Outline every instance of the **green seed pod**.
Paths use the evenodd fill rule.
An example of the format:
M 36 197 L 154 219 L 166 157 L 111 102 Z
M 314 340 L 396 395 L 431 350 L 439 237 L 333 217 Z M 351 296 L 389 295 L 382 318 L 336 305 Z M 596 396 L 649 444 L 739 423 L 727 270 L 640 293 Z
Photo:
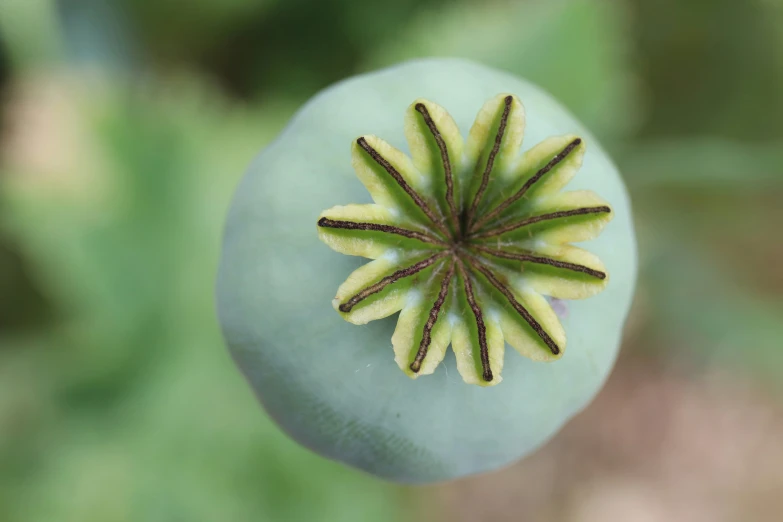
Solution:
M 300 110 L 280 137 L 257 158 L 238 189 L 228 220 L 217 286 L 218 311 L 228 347 L 269 414 L 297 441 L 319 453 L 388 479 L 418 483 L 446 480 L 504 466 L 535 450 L 594 397 L 614 364 L 636 277 L 635 241 L 628 198 L 618 172 L 594 138 L 559 105 L 539 89 L 510 75 L 462 60 L 432 59 L 412 62 L 345 81 L 320 93 Z

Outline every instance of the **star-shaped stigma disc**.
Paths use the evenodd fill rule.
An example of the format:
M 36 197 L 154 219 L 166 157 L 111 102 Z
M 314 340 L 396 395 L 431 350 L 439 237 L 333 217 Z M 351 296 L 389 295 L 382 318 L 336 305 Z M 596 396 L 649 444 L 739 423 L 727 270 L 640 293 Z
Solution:
M 502 94 L 484 103 L 465 141 L 451 116 L 439 105 L 423 99 L 413 102 L 405 115 L 405 131 L 411 157 L 373 135 L 359 137 L 352 147 L 353 167 L 376 203 L 333 207 L 320 215 L 317 227 L 321 240 L 338 252 L 373 259 L 352 273 L 338 289 L 333 306 L 348 321 L 359 325 L 400 312 L 392 343 L 398 365 L 411 378 L 432 373 L 443 359 L 448 346 L 452 345 L 460 374 L 467 383 L 491 386 L 500 382 L 506 343 L 534 361 L 551 361 L 562 357 L 566 343 L 565 331 L 545 296 L 575 300 L 599 293 L 608 283 L 607 272 L 597 256 L 569 244 L 595 238 L 612 216 L 611 207 L 591 191 L 560 192 L 580 168 L 585 151 L 585 141 L 574 135 L 549 138 L 521 154 L 525 117 L 523 105 L 514 95 Z

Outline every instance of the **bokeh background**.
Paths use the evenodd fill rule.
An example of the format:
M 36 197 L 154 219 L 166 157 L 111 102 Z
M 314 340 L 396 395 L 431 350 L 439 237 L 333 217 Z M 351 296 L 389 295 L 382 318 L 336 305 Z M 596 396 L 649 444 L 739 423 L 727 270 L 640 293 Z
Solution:
M 535 1 L 467 0 L 0 0 L 0 522 L 525 520 L 549 522 L 677 521 L 783 521 L 783 17 L 781 0 L 547 0 Z M 632 194 L 640 244 L 641 277 L 618 368 L 596 401 L 538 453 L 509 469 L 444 485 L 416 488 L 391 485 L 317 457 L 288 440 L 264 415 L 223 348 L 213 309 L 212 292 L 223 221 L 233 188 L 256 152 L 273 138 L 300 104 L 320 89 L 344 77 L 413 57 L 433 55 L 468 57 L 527 77 L 553 93 L 596 133 L 619 164 Z

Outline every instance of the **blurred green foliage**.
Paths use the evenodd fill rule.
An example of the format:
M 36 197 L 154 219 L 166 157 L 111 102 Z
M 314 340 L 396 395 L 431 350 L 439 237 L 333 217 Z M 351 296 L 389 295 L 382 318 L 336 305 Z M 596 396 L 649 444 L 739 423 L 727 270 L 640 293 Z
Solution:
M 526 77 L 549 89 L 598 134 L 620 162 L 636 205 L 642 264 L 636 331 L 628 348 L 664 359 L 716 360 L 730 369 L 778 382 L 782 373 L 783 276 L 774 261 L 781 259 L 783 122 L 783 9 L 780 2 L 709 0 L 682 2 L 439 0 L 372 3 L 355 0 L 248 0 L 212 1 L 138 0 L 99 1 L 6 0 L 0 6 L 0 35 L 5 126 L 0 180 L 0 521 L 409 520 L 418 500 L 412 491 L 393 487 L 321 459 L 294 445 L 265 418 L 223 348 L 213 311 L 212 290 L 223 219 L 234 186 L 254 154 L 278 132 L 299 104 L 319 89 L 347 75 L 419 55 L 466 56 Z

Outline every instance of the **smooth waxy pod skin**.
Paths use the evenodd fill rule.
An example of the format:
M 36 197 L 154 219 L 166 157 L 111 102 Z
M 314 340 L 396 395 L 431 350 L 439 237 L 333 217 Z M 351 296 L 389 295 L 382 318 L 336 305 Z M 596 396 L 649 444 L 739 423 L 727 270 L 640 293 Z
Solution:
M 230 350 L 269 414 L 296 440 L 319 453 L 391 480 L 420 483 L 446 480 L 507 465 L 536 449 L 594 397 L 614 364 L 636 277 L 636 251 L 628 197 L 616 168 L 587 131 L 543 91 L 513 76 L 462 60 L 422 60 L 350 79 L 320 93 L 300 110 L 280 137 L 257 158 L 238 188 L 228 220 L 217 288 L 219 318 Z M 396 242 L 376 229 L 368 242 L 357 236 L 341 236 L 335 222 L 368 222 L 401 225 L 437 238 L 440 244 L 397 234 Z M 395 185 L 376 185 L 395 171 L 420 191 L 432 215 L 394 194 Z M 492 215 L 497 203 L 520 191 L 524 183 L 514 184 L 512 173 L 530 179 L 552 162 L 551 178 Z M 455 165 L 455 181 L 449 191 L 427 182 L 425 175 L 443 177 L 443 155 L 421 154 L 422 150 L 445 152 Z M 367 293 L 362 290 L 411 265 L 419 268 L 400 285 Z M 556 317 L 541 294 L 579 300 L 567 301 L 568 313 Z M 426 343 L 433 352 L 420 355 L 422 330 L 437 303 L 443 314 L 436 314 Z M 514 227 L 531 217 L 581 209 L 593 209 Z M 463 173 L 464 162 L 482 165 L 475 178 Z M 494 147 L 495 163 L 485 184 L 481 180 Z M 373 258 L 371 262 L 331 251 L 324 243 L 341 252 Z M 505 112 L 507 133 L 497 139 Z M 496 254 L 504 252 L 525 256 L 524 261 Z M 559 267 L 541 260 L 545 255 L 560 262 Z M 482 329 L 474 325 L 478 314 L 486 321 Z M 590 239 L 581 250 L 569 244 Z M 530 311 L 527 320 L 513 301 Z

